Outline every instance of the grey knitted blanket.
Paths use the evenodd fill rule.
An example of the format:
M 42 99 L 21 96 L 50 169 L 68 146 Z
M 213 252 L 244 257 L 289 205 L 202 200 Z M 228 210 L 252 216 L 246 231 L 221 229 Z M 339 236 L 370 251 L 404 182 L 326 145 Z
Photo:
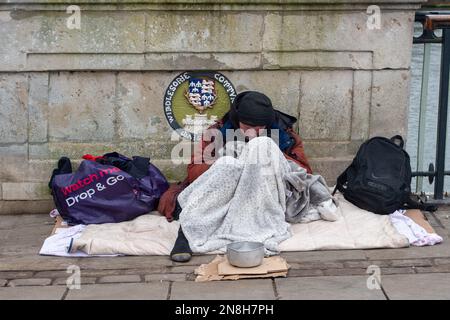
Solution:
M 219 153 L 221 157 L 204 173 L 178 195 L 178 200 L 182 209 L 180 216 L 180 224 L 193 252 L 200 253 L 205 253 L 217 250 L 224 250 L 227 244 L 237 241 L 256 241 L 264 243 L 267 254 L 278 253 L 278 244 L 291 236 L 290 225 L 286 220 L 287 191 L 292 196 L 294 189 L 289 190 L 285 177 L 291 172 L 291 180 L 300 177 L 291 166 L 272 139 L 265 137 L 256 137 L 246 144 L 237 142 L 228 143 Z M 303 205 L 300 209 L 290 204 L 290 217 L 301 213 L 301 209 L 309 207 L 310 200 L 307 205 Z M 311 184 L 302 185 L 302 197 L 311 196 L 303 190 Z

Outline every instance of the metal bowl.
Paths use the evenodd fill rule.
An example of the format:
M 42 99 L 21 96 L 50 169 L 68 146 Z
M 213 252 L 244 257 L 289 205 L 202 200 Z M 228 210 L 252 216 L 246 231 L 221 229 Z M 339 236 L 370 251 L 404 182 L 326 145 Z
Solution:
M 227 245 L 227 257 L 230 264 L 237 267 L 255 267 L 261 265 L 263 261 L 265 251 L 263 243 L 257 242 L 244 241 L 242 242 L 235 242 Z

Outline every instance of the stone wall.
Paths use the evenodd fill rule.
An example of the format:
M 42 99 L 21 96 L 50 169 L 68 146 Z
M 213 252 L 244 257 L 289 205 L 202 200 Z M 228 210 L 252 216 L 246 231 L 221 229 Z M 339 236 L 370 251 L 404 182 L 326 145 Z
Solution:
M 0 213 L 46 212 L 53 206 L 46 184 L 58 157 L 65 155 L 77 160 L 85 153 L 98 154 L 113 150 L 129 154 L 148 155 L 165 173 L 170 180 L 183 179 L 186 167 L 173 164 L 170 159 L 171 129 L 165 119 L 162 103 L 164 92 L 171 79 L 183 70 L 204 69 L 220 71 L 230 79 L 238 90 L 259 90 L 265 92 L 280 109 L 299 118 L 298 127 L 314 169 L 325 176 L 331 185 L 336 176 L 347 165 L 362 141 L 373 135 L 406 134 L 410 67 L 414 13 L 423 0 L 393 0 L 375 1 L 381 7 L 381 28 L 372 30 L 367 27 L 366 0 L 314 0 L 242 1 L 236 0 L 214 1 L 209 0 L 189 1 L 102 1 L 84 0 L 73 2 L 81 6 L 81 30 L 66 27 L 68 1 L 0 1 Z

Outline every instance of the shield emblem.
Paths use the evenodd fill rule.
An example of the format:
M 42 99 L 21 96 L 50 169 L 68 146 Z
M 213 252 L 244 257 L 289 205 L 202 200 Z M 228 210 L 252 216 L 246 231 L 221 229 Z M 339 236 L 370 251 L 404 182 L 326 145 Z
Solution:
M 216 101 L 217 93 L 215 87 L 215 81 L 208 78 L 190 78 L 189 83 L 188 89 L 185 94 L 188 101 L 199 113 L 203 113 L 207 108 L 212 108 Z

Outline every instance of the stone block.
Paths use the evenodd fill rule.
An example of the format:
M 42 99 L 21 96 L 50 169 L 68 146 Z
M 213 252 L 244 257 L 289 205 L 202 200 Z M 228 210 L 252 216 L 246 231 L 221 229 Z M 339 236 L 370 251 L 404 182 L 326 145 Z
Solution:
M 49 180 L 52 171 L 57 165 L 57 159 L 51 160 L 35 160 L 27 161 L 25 157 L 7 157 L 8 161 L 8 166 L 5 168 L 3 173 L 4 181 L 17 182 L 25 181 L 32 182 L 44 182 Z M 73 168 L 76 168 L 78 165 L 76 161 L 72 161 Z M 2 168 L 0 168 L 0 181 L 2 176 Z M 2 149 L 0 146 L 0 150 Z
M 353 88 L 353 75 L 351 71 L 308 71 L 301 74 L 301 87 L 299 127 L 305 140 L 313 140 L 344 141 L 349 140 L 351 132 L 351 124 Z
M 304 148 L 308 159 L 319 158 L 333 158 L 338 159 L 343 157 L 347 157 L 354 156 L 358 150 L 362 142 L 363 141 L 336 141 L 332 142 L 326 141 L 321 141 L 309 140 L 304 142 Z M 301 131 L 300 135 L 302 136 L 303 130 L 300 129 Z
M 35 53 L 100 53 L 141 53 L 144 51 L 145 33 L 145 13 L 136 11 L 125 11 L 113 10 L 106 12 L 87 11 L 83 10 L 81 12 L 80 29 L 69 29 L 67 26 L 68 19 L 71 15 L 54 11 L 42 11 L 38 17 L 38 27 L 33 31 L 31 51 Z M 20 19 L 20 15 L 26 15 L 28 12 L 20 12 L 16 14 Z
M 48 93 L 49 89 L 48 85 L 49 81 L 49 75 L 46 73 L 31 73 L 29 76 L 28 108 L 28 122 L 29 127 L 28 132 L 28 142 L 47 142 L 48 114 Z
M 305 269 L 290 269 L 288 272 L 288 277 L 305 277 L 322 276 L 324 275 L 323 270 Z
M 141 282 L 141 277 L 138 275 L 112 275 L 110 276 L 106 276 L 102 277 L 99 279 L 99 283 L 136 283 Z
M 370 114 L 370 136 L 375 136 L 379 135 L 389 137 L 398 134 L 405 136 L 407 131 L 409 98 L 408 99 L 410 76 L 410 72 L 403 70 L 384 70 L 382 71 L 374 71 L 373 75 L 372 98 Z
M 53 208 L 54 210 L 54 205 L 53 200 L 43 200 L 25 201 L 21 200 L 17 201 L 10 201 L 0 200 L 0 215 L 35 214 L 48 214 Z
M 13 143 L 18 144 L 26 142 L 28 135 L 27 131 L 28 125 L 27 98 L 28 100 L 27 88 L 28 90 L 27 78 L 25 74 L 15 73 L 2 73 L 0 76 L 0 143 Z
M 21 181 L 22 178 L 27 169 L 28 165 L 27 161 L 28 159 L 28 144 L 22 144 L 20 145 L 8 145 L 0 146 L 0 163 L 4 164 L 0 168 L 0 181 Z
M 178 274 L 154 274 L 146 275 L 145 278 L 145 282 L 160 281 L 186 281 L 186 274 L 182 273 Z
M 354 157 L 350 157 L 346 158 L 342 157 L 340 158 L 313 158 L 309 161 L 311 166 L 314 173 L 322 175 L 327 182 L 330 187 L 334 186 L 337 178 L 350 164 L 353 158 Z
M 373 53 L 373 68 L 379 69 L 386 68 L 409 68 L 412 43 L 412 29 L 414 15 L 413 11 L 381 11 L 381 24 L 379 29 L 369 29 L 367 24 L 369 16 L 364 10 L 351 12 L 334 11 L 319 11 L 313 12 L 280 13 L 276 12 L 270 13 L 265 16 L 265 24 L 263 46 L 266 51 L 348 51 L 350 47 L 352 52 Z
M 206 14 L 200 11 L 194 11 L 178 13 L 160 11 L 148 12 L 147 19 L 146 50 L 150 52 L 178 52 L 182 47 L 184 52 L 259 52 L 262 46 L 263 16 L 257 12 L 230 12 L 210 11 Z
M 371 69 L 372 65 L 372 52 L 344 51 L 278 51 L 276 52 L 267 52 L 263 54 L 263 69 L 290 69 L 313 68 L 358 69 Z
M 145 55 L 142 53 L 88 53 L 84 54 L 74 53 L 31 53 L 27 55 L 27 70 L 34 71 L 50 71 L 69 70 L 74 71 L 97 70 L 136 70 L 140 71 L 144 69 L 145 63 Z
M 81 277 L 80 282 L 81 285 L 91 285 L 96 283 L 96 278 L 86 277 Z M 56 278 L 52 283 L 52 285 L 68 286 L 67 285 L 67 278 Z M 70 284 L 72 284 L 71 282 Z
M 37 278 L 31 278 L 29 279 L 17 279 L 9 281 L 8 286 L 11 287 L 30 286 L 46 286 L 50 285 L 52 281 L 51 279 Z
M 52 199 L 49 188 L 48 187 L 48 183 L 33 183 L 29 182 L 15 183 L 9 183 L 7 182 L 2 184 L 3 196 L 3 200 L 37 200 Z
M 298 118 L 300 90 L 300 72 L 296 71 L 288 71 L 281 70 L 277 71 L 252 71 L 242 72 L 238 71 L 232 72 L 223 72 L 231 81 L 239 93 L 245 91 L 259 91 L 265 93 L 271 100 L 275 108 Z
M 370 111 L 371 105 L 371 95 L 372 75 L 372 71 L 354 71 L 353 88 L 352 118 L 351 123 L 351 140 L 366 140 L 369 136 Z
M 170 53 L 146 53 L 144 66 L 139 70 L 168 70 L 166 71 L 178 70 L 182 71 L 187 70 L 240 70 L 259 69 L 261 66 L 261 53 L 233 52 L 194 53 L 172 52 Z
M 114 138 L 115 132 L 115 75 L 110 73 L 84 73 L 86 72 L 75 73 L 62 72 L 60 73 L 50 73 L 49 114 L 49 141 L 59 140 L 70 141 L 110 141 Z
M 169 140 L 172 129 L 167 122 L 165 116 L 163 108 L 164 93 L 171 80 L 178 74 L 174 73 L 162 73 L 158 72 L 146 73 L 129 73 L 123 72 L 118 74 L 117 83 L 118 123 L 118 136 L 122 139 L 140 139 L 138 140 L 151 139 L 159 142 Z
M 20 20 L 15 19 L 14 11 L 6 10 L 2 10 L 0 13 L 0 30 L 2 30 L 2 35 L 0 38 L 0 71 L 15 71 L 23 69 L 26 64 L 26 52 L 28 51 L 31 41 L 31 35 L 33 30 L 35 30 L 36 24 L 34 24 L 34 19 Z

